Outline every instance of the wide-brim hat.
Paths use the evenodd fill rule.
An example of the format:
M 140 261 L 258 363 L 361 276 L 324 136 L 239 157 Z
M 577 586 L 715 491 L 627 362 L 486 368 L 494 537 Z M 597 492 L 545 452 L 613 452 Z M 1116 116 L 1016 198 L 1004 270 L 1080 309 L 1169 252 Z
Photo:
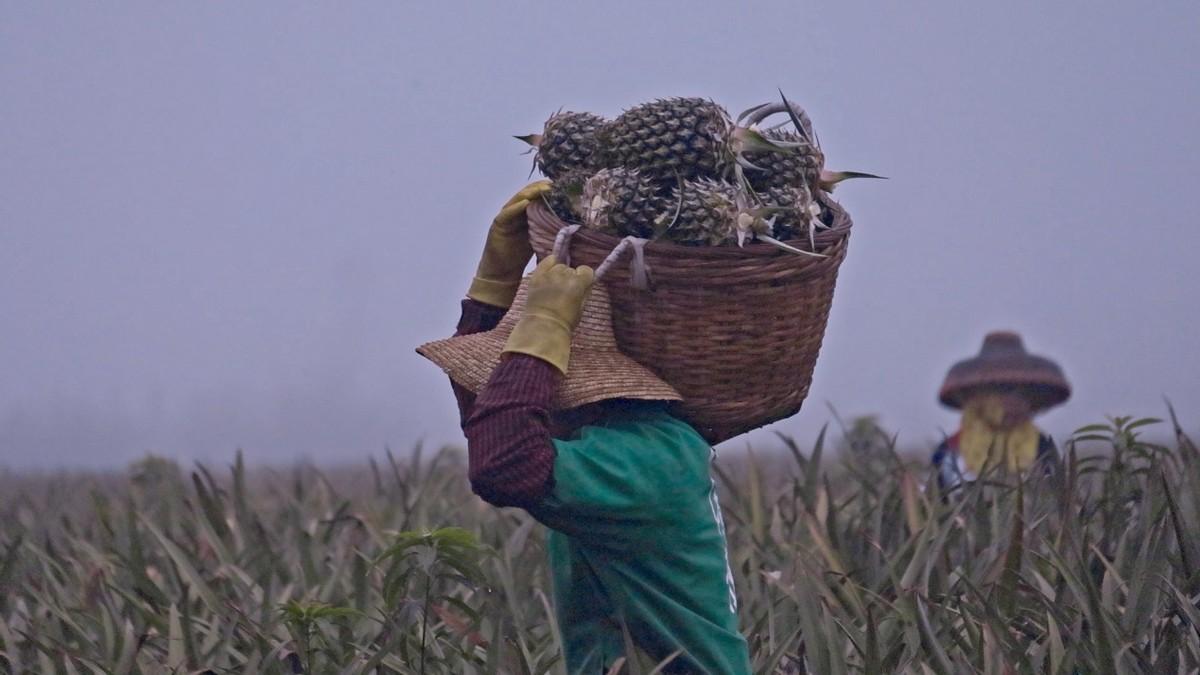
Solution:
M 981 390 L 1000 388 L 1013 388 L 1028 399 L 1035 411 L 1041 411 L 1066 401 L 1071 393 L 1071 388 L 1058 364 L 1048 358 L 1028 353 L 1025 349 L 1021 338 L 1016 332 L 996 331 L 985 336 L 980 352 L 976 356 L 959 362 L 951 367 L 940 389 L 939 399 L 943 404 L 953 408 L 961 408 L 970 395 Z
M 555 409 L 568 409 L 609 399 L 630 399 L 675 401 L 683 398 L 676 390 L 652 372 L 620 351 L 612 328 L 611 305 L 608 293 L 602 283 L 595 283 L 583 307 L 580 321 L 574 332 L 567 372 L 558 389 Z M 417 348 L 417 352 L 434 362 L 456 383 L 477 394 L 488 381 L 499 360 L 509 335 L 524 312 L 528 280 L 527 276 L 521 283 L 511 308 L 493 330 L 430 342 Z

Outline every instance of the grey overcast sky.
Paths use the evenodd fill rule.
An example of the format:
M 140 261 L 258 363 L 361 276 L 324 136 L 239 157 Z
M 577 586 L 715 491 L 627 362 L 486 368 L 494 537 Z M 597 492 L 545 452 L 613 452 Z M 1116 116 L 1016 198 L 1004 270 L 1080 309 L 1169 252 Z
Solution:
M 1159 0 L 1152 2 L 959 2 L 249 3 L 0 3 L 0 466 L 114 465 L 148 452 L 225 462 L 239 446 L 251 461 L 357 460 L 382 449 L 459 441 L 454 403 L 442 373 L 413 353 L 418 343 L 450 333 L 492 214 L 525 180 L 530 162 L 510 135 L 534 131 L 558 107 L 612 114 L 646 99 L 671 95 L 705 95 L 737 111 L 785 92 L 811 112 L 831 166 L 885 173 L 891 181 L 848 184 L 837 193 L 857 221 L 811 395 L 801 414 L 774 427 L 809 442 L 833 403 L 844 416 L 877 412 L 907 446 L 928 443 L 956 420 L 935 402 L 936 387 L 951 362 L 974 353 L 989 328 L 1017 328 L 1033 351 L 1057 358 L 1076 387 L 1075 397 L 1042 420 L 1058 436 L 1109 413 L 1162 414 L 1166 394 L 1193 428 L 1200 425 L 1198 258 L 1200 243 L 1200 3 Z

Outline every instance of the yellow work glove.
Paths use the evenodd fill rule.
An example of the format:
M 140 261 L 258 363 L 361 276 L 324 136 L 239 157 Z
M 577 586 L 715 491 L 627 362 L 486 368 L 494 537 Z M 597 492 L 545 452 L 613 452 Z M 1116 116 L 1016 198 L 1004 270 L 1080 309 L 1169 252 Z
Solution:
M 510 199 L 492 222 L 476 273 L 467 294 L 469 298 L 494 306 L 506 308 L 510 306 L 527 264 L 533 254 L 528 235 L 528 225 L 525 212 L 527 205 L 550 189 L 550 181 L 538 181 L 528 185 Z
M 545 258 L 533 272 L 528 283 L 525 311 L 508 338 L 503 352 L 527 354 L 549 362 L 565 375 L 568 367 L 573 331 L 579 322 L 583 305 L 594 280 L 594 272 L 590 267 L 582 266 L 573 269 L 557 262 L 552 254 Z

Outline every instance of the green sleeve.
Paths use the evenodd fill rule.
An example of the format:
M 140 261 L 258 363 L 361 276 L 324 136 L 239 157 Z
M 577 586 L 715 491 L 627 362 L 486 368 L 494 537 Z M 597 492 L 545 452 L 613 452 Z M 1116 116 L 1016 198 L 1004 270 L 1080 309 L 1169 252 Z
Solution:
M 594 543 L 626 544 L 653 535 L 654 530 L 672 518 L 681 503 L 704 503 L 711 486 L 708 470 L 710 447 L 689 425 L 662 413 L 613 422 L 604 426 L 583 427 L 577 439 L 555 442 L 554 486 L 550 495 L 530 512 L 548 527 L 572 536 L 585 538 Z

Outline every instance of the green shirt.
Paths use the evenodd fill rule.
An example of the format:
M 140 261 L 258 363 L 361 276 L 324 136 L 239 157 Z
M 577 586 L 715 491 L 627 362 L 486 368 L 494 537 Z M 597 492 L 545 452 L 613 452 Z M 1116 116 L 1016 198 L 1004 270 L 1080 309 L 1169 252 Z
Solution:
M 750 673 L 747 645 L 737 628 L 736 599 L 727 553 L 724 528 L 710 470 L 714 451 L 693 428 L 660 409 L 649 408 L 611 418 L 602 425 L 582 427 L 570 440 L 556 440 L 553 492 L 530 513 L 553 531 L 547 537 L 554 599 L 566 654 L 567 669 L 572 675 L 601 673 L 624 652 L 623 624 L 639 648 L 658 659 L 682 649 L 669 671 L 740 675 Z

